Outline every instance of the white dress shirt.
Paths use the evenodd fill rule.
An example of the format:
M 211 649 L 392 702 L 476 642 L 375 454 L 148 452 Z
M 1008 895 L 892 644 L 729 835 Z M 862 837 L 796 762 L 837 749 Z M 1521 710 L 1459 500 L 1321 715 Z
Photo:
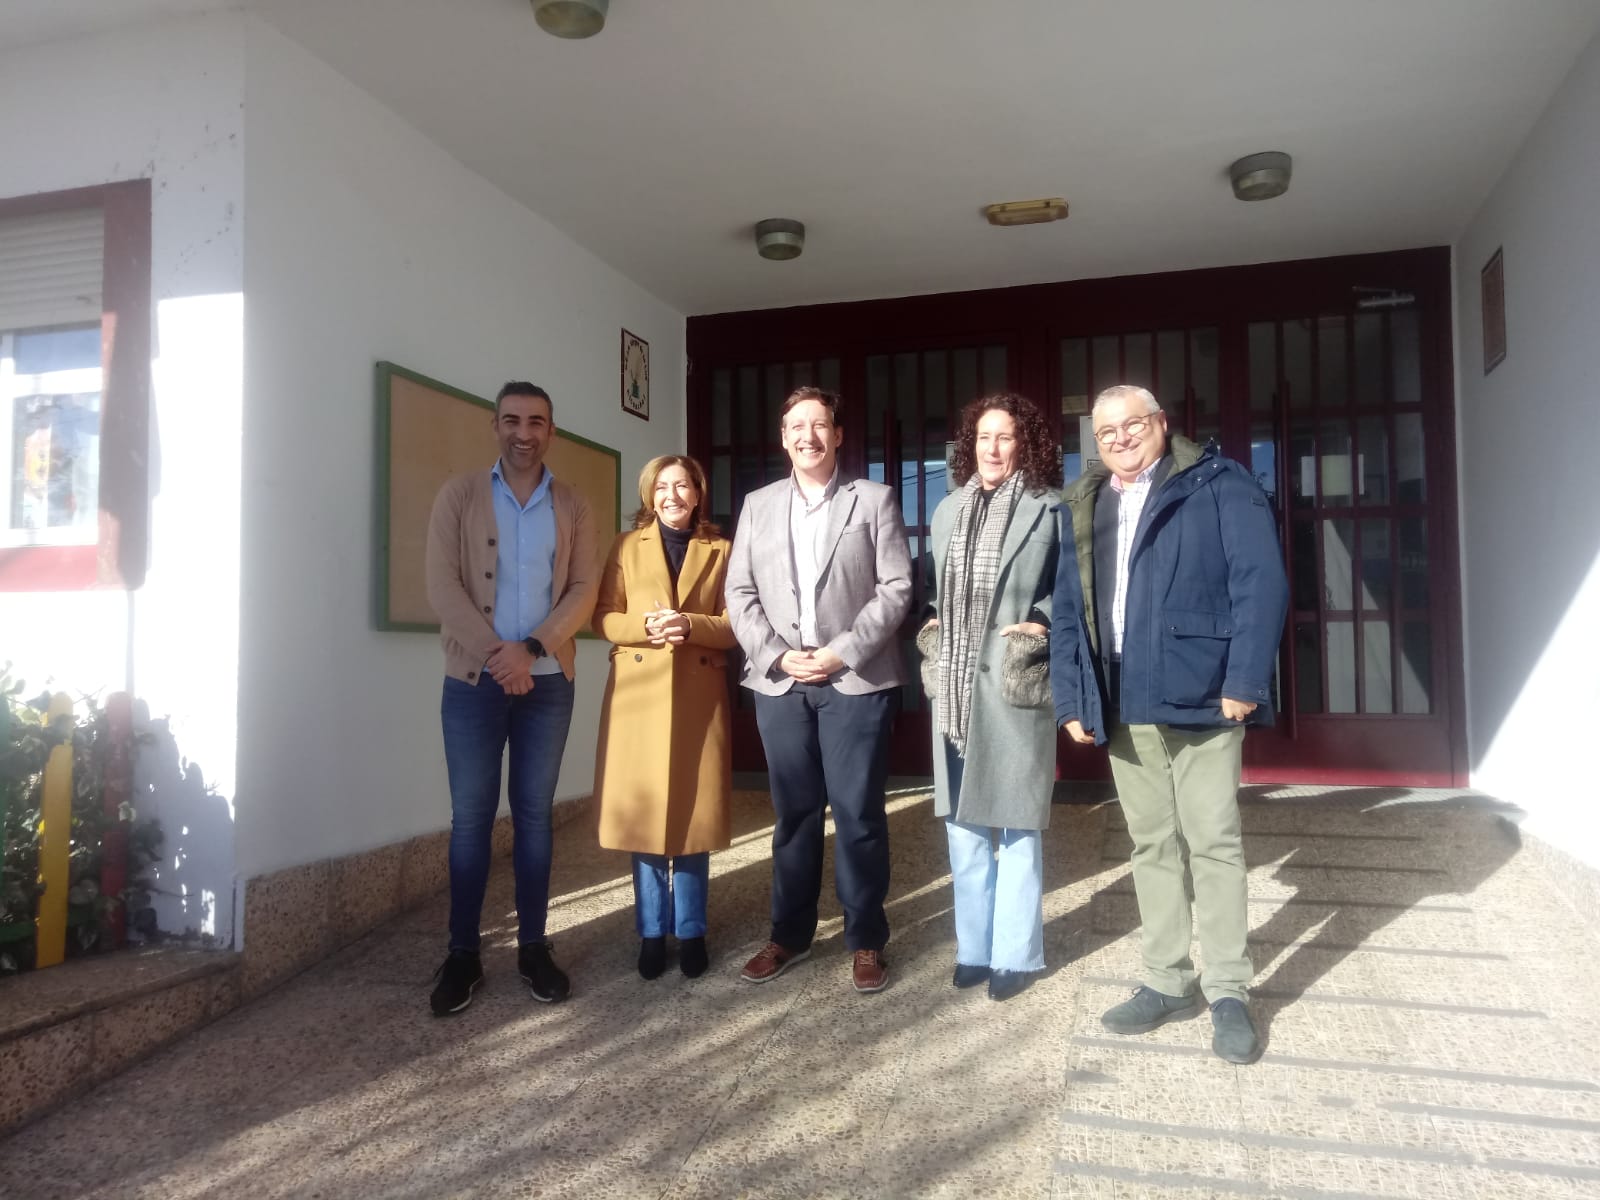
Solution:
M 1123 646 L 1129 565 L 1132 546 L 1142 512 L 1151 491 L 1152 476 L 1160 464 L 1159 460 L 1139 474 L 1134 482 L 1125 483 L 1113 474 L 1109 485 L 1119 494 L 1116 571 L 1112 616 L 1113 636 L 1112 659 L 1120 659 Z
M 803 648 L 812 649 L 823 645 L 816 626 L 816 599 L 824 537 L 827 528 L 830 503 L 837 489 L 839 475 L 837 466 L 820 498 L 810 501 L 801 489 L 797 479 L 791 474 L 792 488 L 789 517 L 791 548 L 800 617 L 800 630 Z

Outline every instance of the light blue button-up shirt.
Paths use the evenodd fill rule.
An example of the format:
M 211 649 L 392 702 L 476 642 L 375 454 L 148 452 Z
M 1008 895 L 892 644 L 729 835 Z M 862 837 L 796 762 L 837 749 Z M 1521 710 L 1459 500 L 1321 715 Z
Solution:
M 524 641 L 548 617 L 553 605 L 553 574 L 556 546 L 556 524 L 550 495 L 552 475 L 548 467 L 526 504 L 520 504 L 504 478 L 499 460 L 492 469 L 492 488 L 497 531 L 494 627 L 497 636 L 506 641 Z M 535 660 L 531 673 L 535 675 L 556 673 L 562 668 L 550 654 Z

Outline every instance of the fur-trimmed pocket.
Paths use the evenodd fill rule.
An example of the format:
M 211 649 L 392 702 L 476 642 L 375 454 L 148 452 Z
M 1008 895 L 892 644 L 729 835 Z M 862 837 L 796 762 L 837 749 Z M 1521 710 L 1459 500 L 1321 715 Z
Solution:
M 940 625 L 930 622 L 919 630 L 915 638 L 915 646 L 921 657 L 920 673 L 924 693 L 930 699 L 935 699 L 937 694 L 937 679 L 940 644 Z
M 1016 708 L 1051 708 L 1052 700 L 1049 673 L 1049 637 L 1015 632 L 1008 636 L 1002 664 L 1001 691 L 1003 699 Z

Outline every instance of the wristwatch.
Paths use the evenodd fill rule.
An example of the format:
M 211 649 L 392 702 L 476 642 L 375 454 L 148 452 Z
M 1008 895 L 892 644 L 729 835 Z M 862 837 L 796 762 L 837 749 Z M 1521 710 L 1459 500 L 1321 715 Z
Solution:
M 524 640 L 524 646 L 533 657 L 537 659 L 545 657 L 547 653 L 541 642 L 536 638 L 530 636 Z

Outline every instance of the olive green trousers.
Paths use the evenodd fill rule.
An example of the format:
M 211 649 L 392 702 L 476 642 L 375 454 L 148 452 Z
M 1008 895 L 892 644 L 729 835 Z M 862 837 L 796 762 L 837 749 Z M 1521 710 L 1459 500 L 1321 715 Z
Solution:
M 1133 844 L 1131 864 L 1140 915 L 1145 984 L 1166 995 L 1177 996 L 1192 993 L 1197 979 L 1208 1003 L 1229 997 L 1245 1001 L 1253 968 L 1247 952 L 1247 885 L 1237 793 L 1240 780 L 1244 726 L 1190 731 L 1165 725 L 1115 725 L 1109 747 L 1114 780 Z M 1190 950 L 1197 931 L 1203 970 L 1197 973 Z

